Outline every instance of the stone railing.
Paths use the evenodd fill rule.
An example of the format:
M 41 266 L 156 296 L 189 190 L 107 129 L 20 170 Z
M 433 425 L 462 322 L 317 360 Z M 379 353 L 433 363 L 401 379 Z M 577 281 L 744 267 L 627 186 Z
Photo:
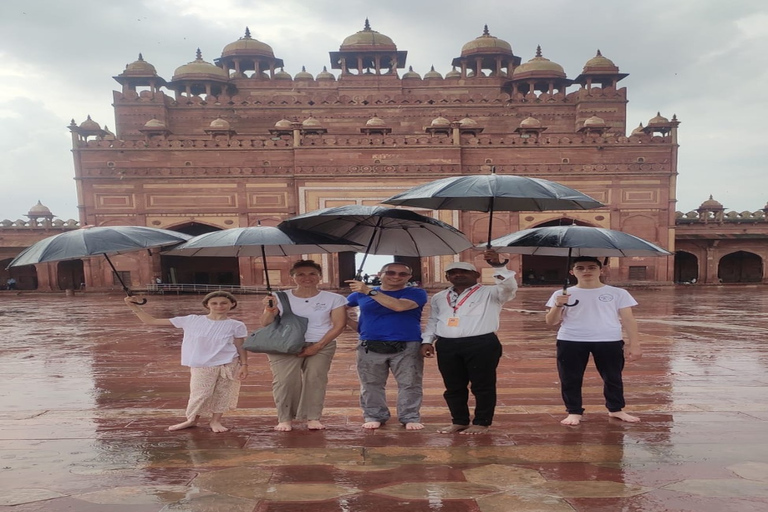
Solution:
M 14 221 L 7 219 L 0 220 L 0 229 L 49 229 L 53 228 L 60 229 L 76 229 L 80 227 L 78 220 L 70 219 L 65 221 L 61 219 L 55 219 L 51 221 L 47 220 L 28 220 L 18 219 Z
M 700 212 L 695 210 L 685 213 L 678 211 L 676 213 L 676 224 L 686 224 L 712 222 L 735 223 L 747 223 L 768 222 L 768 213 L 765 209 L 754 211 L 744 211 L 740 212 L 734 211 L 725 212 L 721 215 L 713 211 Z

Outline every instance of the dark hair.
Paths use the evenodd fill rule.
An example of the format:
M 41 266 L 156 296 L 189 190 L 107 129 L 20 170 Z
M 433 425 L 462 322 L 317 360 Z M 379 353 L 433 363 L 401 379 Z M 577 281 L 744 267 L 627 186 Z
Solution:
M 594 263 L 597 264 L 601 269 L 603 265 L 601 261 L 597 258 L 596 257 L 580 256 L 581 257 L 577 257 L 572 260 L 571 268 L 573 268 L 577 263 L 588 262 Z
M 412 268 L 408 265 L 404 263 L 398 262 L 389 262 L 382 266 L 380 271 L 382 272 L 386 271 L 387 267 L 394 265 L 398 265 L 406 267 L 412 276 L 413 272 Z
M 308 267 L 312 268 L 318 271 L 322 276 L 322 268 L 319 264 L 312 260 L 299 260 L 294 263 L 290 269 L 290 274 L 292 277 L 295 273 L 297 268 Z
M 232 293 L 226 291 L 218 290 L 208 294 L 203 298 L 202 303 L 204 307 L 208 308 L 208 301 L 214 298 L 221 297 L 228 299 L 233 304 L 230 310 L 234 309 L 237 305 L 237 301 L 235 297 Z

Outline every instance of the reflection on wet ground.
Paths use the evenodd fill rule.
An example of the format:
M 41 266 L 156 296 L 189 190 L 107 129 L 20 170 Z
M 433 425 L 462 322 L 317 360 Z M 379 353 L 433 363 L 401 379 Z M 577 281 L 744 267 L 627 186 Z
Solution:
M 627 409 L 643 418 L 638 425 L 609 420 L 602 405 L 600 380 L 591 366 L 585 383 L 586 417 L 580 427 L 563 427 L 554 356 L 554 332 L 544 325 L 542 311 L 550 290 L 525 288 L 506 308 L 500 333 L 505 351 L 499 373 L 499 406 L 494 426 L 487 436 L 440 435 L 435 430 L 450 421 L 442 397 L 442 384 L 433 360 L 427 364 L 423 431 L 407 431 L 394 422 L 375 432 L 362 432 L 354 360 L 354 336 L 348 332 L 342 336 L 332 370 L 323 431 L 309 431 L 300 426 L 290 433 L 277 433 L 270 390 L 271 376 L 264 356 L 251 354 L 251 375 L 242 389 L 239 410 L 224 417 L 232 432 L 217 435 L 201 427 L 173 433 L 163 429 L 181 419 L 187 396 L 187 373 L 179 364 L 180 334 L 175 329 L 144 327 L 127 311 L 119 295 L 0 295 L 0 369 L 3 383 L 0 398 L 0 511 L 215 511 L 252 512 L 396 511 L 491 512 L 526 511 L 652 511 L 768 511 L 768 297 L 764 287 L 680 288 L 632 290 L 641 305 L 636 309 L 645 356 L 625 369 Z M 201 311 L 198 296 L 153 296 L 147 308 L 158 317 Z M 244 296 L 235 316 L 254 327 L 261 298 Z

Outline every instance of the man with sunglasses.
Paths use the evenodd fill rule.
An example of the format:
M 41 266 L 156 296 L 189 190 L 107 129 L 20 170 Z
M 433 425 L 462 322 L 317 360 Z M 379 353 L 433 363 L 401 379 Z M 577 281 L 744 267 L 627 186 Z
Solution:
M 603 284 L 600 279 L 602 272 L 602 265 L 599 259 L 592 257 L 578 257 L 573 260 L 570 274 L 577 278 L 577 285 L 568 288 L 566 292 L 559 290 L 553 293 L 546 305 L 548 309 L 545 319 L 548 325 L 560 325 L 557 337 L 557 364 L 561 385 L 561 392 L 568 416 L 561 421 L 562 425 L 573 426 L 579 425 L 584 411 L 582 404 L 582 388 L 583 378 L 591 353 L 597 369 L 604 383 L 603 392 L 609 416 L 627 422 L 639 422 L 639 418 L 628 414 L 622 410 L 625 406 L 622 375 L 625 359 L 631 361 L 639 359 L 642 355 L 638 339 L 638 328 L 631 309 L 638 304 L 626 290 Z M 627 334 L 626 346 L 622 336 L 622 326 Z
M 502 354 L 502 346 L 495 332 L 499 329 L 500 322 L 499 318 L 503 304 L 515 297 L 517 288 L 514 271 L 507 270 L 494 250 L 486 250 L 483 257 L 495 270 L 493 275 L 496 285 L 483 285 L 478 283 L 481 275 L 473 264 L 465 262 L 452 263 L 447 266 L 445 276 L 453 286 L 434 295 L 430 301 L 431 313 L 422 337 L 423 350 L 426 357 L 431 357 L 433 352 L 432 343 L 435 343 L 438 367 L 445 385 L 444 397 L 452 417 L 452 424 L 438 430 L 439 433 L 482 434 L 487 432 L 492 422 L 496 404 L 496 370 Z M 474 396 L 476 404 L 474 417 L 470 426 L 469 389 Z
M 357 349 L 357 370 L 361 385 L 360 402 L 364 417 L 363 428 L 373 430 L 381 427 L 391 416 L 386 400 L 385 388 L 390 370 L 398 384 L 397 409 L 398 420 L 409 430 L 423 430 L 423 425 L 420 421 L 420 409 L 422 401 L 423 357 L 421 350 L 421 315 L 428 296 L 422 288 L 407 286 L 412 276 L 412 269 L 405 264 L 394 262 L 383 266 L 379 275 L 381 286 L 372 287 L 362 281 L 354 280 L 347 281 L 352 292 L 348 298 L 348 308 L 359 308 L 358 321 L 348 319 L 348 325 L 359 332 L 360 340 Z

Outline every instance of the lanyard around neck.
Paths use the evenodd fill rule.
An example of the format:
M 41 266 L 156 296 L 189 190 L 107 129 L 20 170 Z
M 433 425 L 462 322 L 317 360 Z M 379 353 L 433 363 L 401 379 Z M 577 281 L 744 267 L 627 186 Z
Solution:
M 455 305 L 451 303 L 450 293 L 446 295 L 446 297 L 448 304 L 453 310 L 455 315 L 460 307 L 465 303 L 467 299 L 479 289 L 482 285 L 478 284 L 469 289 L 465 296 L 459 302 L 457 297 L 457 301 L 458 301 Z

